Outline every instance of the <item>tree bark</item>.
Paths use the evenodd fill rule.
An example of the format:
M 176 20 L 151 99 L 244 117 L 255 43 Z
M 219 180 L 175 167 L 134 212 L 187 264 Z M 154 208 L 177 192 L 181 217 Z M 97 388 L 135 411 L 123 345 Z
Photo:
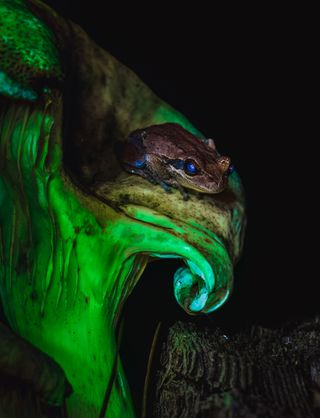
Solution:
M 257 326 L 228 335 L 220 328 L 212 330 L 207 327 L 201 328 L 192 323 L 177 322 L 171 327 L 160 351 L 160 361 L 156 376 L 156 382 L 151 409 L 154 418 L 243 418 L 278 418 L 288 417 L 303 418 L 320 416 L 320 333 L 319 317 L 312 320 L 274 329 L 268 329 Z

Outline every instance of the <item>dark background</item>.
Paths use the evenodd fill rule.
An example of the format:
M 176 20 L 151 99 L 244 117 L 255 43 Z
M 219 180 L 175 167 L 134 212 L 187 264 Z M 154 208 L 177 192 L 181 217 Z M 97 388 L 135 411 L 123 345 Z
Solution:
M 215 138 L 219 150 L 231 156 L 244 183 L 247 199 L 248 226 L 244 254 L 236 270 L 234 292 L 230 301 L 218 312 L 212 315 L 211 323 L 229 327 L 249 324 L 254 322 L 274 327 L 282 322 L 317 313 L 319 304 L 316 244 L 312 239 L 316 237 L 317 215 L 317 187 L 312 185 L 317 166 L 311 146 L 318 138 L 309 128 L 314 116 L 314 89 L 311 38 L 312 26 L 298 10 L 285 10 L 244 6 L 222 10 L 205 10 L 202 4 L 182 8 L 176 13 L 167 5 L 153 1 L 144 9 L 121 4 L 118 10 L 106 2 L 57 2 L 47 1 L 63 15 L 80 24 L 96 42 L 132 69 L 161 97 L 183 113 L 206 135 Z M 176 267 L 173 262 L 161 266 L 154 264 L 150 266 L 128 303 L 128 338 L 137 341 L 151 330 L 158 319 L 187 318 L 173 300 L 171 278 Z M 147 292 L 154 297 L 146 299 Z M 154 313 L 157 320 L 151 319 Z

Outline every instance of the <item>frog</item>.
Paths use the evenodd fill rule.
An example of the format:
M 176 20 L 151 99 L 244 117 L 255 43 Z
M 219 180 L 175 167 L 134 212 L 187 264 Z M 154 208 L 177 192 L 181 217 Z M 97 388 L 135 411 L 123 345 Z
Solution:
M 222 192 L 227 188 L 228 178 L 234 170 L 230 157 L 218 154 L 213 138 L 201 138 L 193 134 L 177 123 L 162 123 L 134 130 L 128 136 L 120 148 L 118 155 L 122 167 L 127 172 L 138 175 L 146 179 L 151 183 L 160 185 L 167 192 L 171 192 L 172 187 L 179 190 L 184 200 L 188 200 L 190 191 L 208 194 L 217 194 Z

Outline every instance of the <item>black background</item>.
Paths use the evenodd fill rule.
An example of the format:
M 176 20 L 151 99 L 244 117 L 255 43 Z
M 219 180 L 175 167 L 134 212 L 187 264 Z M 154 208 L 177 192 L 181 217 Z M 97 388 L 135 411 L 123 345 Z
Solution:
M 311 38 L 312 27 L 299 10 L 262 8 L 241 5 L 236 7 L 229 4 L 225 10 L 205 10 L 202 4 L 182 7 L 176 14 L 169 5 L 152 1 L 146 8 L 121 4 L 119 8 L 111 7 L 109 3 L 92 0 L 88 2 L 63 2 L 48 1 L 57 11 L 81 25 L 95 41 L 132 69 L 161 97 L 183 113 L 206 135 L 215 138 L 219 150 L 231 156 L 244 183 L 247 199 L 248 226 L 244 254 L 236 270 L 235 289 L 231 300 L 218 312 L 212 315 L 212 323 L 239 325 L 255 322 L 270 326 L 277 325 L 281 322 L 317 313 L 319 304 L 316 244 L 317 210 L 317 187 L 312 185 L 317 167 L 311 147 L 318 137 L 309 128 L 314 116 L 314 89 Z M 131 325 L 136 331 L 130 336 L 137 341 L 147 330 L 153 312 L 158 311 L 159 317 L 185 317 L 173 300 L 170 277 L 175 269 L 174 263 L 160 266 L 150 266 L 127 306 L 133 317 Z M 141 329 L 137 334 L 137 323 Z M 152 298 L 146 298 L 147 291 Z

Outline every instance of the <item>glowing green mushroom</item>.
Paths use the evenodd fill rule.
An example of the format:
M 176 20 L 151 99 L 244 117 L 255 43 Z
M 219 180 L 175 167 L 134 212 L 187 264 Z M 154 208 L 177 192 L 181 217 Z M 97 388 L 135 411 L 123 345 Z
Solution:
M 62 19 L 36 1 L 0 1 L 0 10 L 9 12 L 0 14 L 0 25 L 6 30 L 0 33 L 0 91 L 3 95 L 0 105 L 0 295 L 5 314 L 12 328 L 19 334 L 60 363 L 75 391 L 66 401 L 69 418 L 97 418 L 103 406 L 106 390 L 116 364 L 115 375 L 105 417 L 134 417 L 130 393 L 118 355 L 115 331 L 123 305 L 142 274 L 150 256 L 162 258 L 180 257 L 186 264 L 174 276 L 174 293 L 179 304 L 190 314 L 209 313 L 222 306 L 232 290 L 233 266 L 241 251 L 244 219 L 242 187 L 236 172 L 230 177 L 228 190 L 217 196 L 204 196 L 200 201 L 195 194 L 186 203 L 176 191 L 168 195 L 159 187 L 150 184 L 141 178 L 122 172 L 113 157 L 109 163 L 114 165 L 113 175 L 98 182 L 92 180 L 97 164 L 87 159 L 88 144 L 98 160 L 102 149 L 112 150 L 113 141 L 123 140 L 130 131 L 138 127 L 169 121 L 177 122 L 196 133 L 196 129 L 180 114 L 161 101 L 129 71 L 108 54 L 94 46 L 78 27 L 70 25 L 70 33 L 58 34 L 76 42 L 81 54 L 81 64 L 71 67 L 77 74 L 79 99 L 87 94 L 86 104 L 80 105 L 78 117 L 88 121 L 87 125 L 94 125 L 104 112 L 107 120 L 113 121 L 114 130 L 110 129 L 105 138 L 97 136 L 87 138 L 79 145 L 77 137 L 63 131 L 63 120 L 66 103 L 63 92 L 66 87 L 53 87 L 47 96 L 47 85 L 62 80 L 62 71 L 57 60 L 59 53 L 54 43 L 54 34 L 27 8 L 37 6 L 54 28 L 64 27 Z M 23 15 L 22 28 L 11 37 L 11 50 L 7 49 L 3 33 L 12 33 L 10 18 Z M 3 64 L 4 57 L 21 60 L 27 75 L 22 79 L 19 74 Z M 23 32 L 23 26 L 35 36 L 40 36 L 42 48 L 38 50 L 18 35 Z M 95 74 L 98 70 L 114 76 L 111 85 L 101 87 Z M 85 77 L 81 65 L 92 59 L 91 50 L 96 51 L 96 65 Z M 70 150 L 73 146 L 80 162 L 76 170 L 70 166 Z M 86 113 L 91 94 L 100 106 Z M 34 52 L 33 61 L 25 61 L 26 50 Z M 38 68 L 36 64 L 44 62 L 45 66 Z

